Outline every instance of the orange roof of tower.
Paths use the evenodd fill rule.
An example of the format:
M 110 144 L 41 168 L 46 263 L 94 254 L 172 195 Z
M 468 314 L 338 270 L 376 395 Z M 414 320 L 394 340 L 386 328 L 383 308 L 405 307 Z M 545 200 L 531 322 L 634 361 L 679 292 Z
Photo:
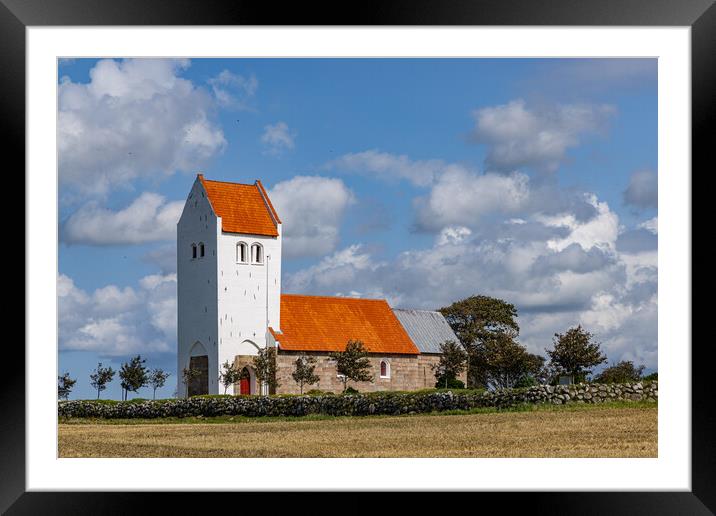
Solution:
M 418 350 L 388 304 L 385 300 L 296 295 L 292 294 L 281 294 L 281 334 L 269 328 L 279 345 L 280 349 L 291 351 L 322 351 L 327 352 L 344 351 L 348 340 L 361 340 L 368 351 L 372 353 L 397 354 L 419 354 Z
M 258 180 L 252 185 L 209 180 L 205 179 L 201 173 L 197 175 L 207 193 L 208 198 L 216 215 L 222 218 L 222 231 L 232 233 L 278 236 L 277 224 L 281 222 L 272 205 L 264 188 Z

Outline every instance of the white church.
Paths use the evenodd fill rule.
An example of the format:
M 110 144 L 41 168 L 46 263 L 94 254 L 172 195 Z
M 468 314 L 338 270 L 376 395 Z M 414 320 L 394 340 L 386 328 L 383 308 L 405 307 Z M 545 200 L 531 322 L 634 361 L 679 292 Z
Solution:
M 392 309 L 384 299 L 365 299 L 287 294 L 281 291 L 282 222 L 260 181 L 244 184 L 209 180 L 198 174 L 189 194 L 177 227 L 178 337 L 177 371 L 179 396 L 223 393 L 219 379 L 222 364 L 228 361 L 242 370 L 242 380 L 229 389 L 230 394 L 268 394 L 266 385 L 258 385 L 253 370 L 253 358 L 262 347 L 271 346 L 277 349 L 278 393 L 298 393 L 298 386 L 291 377 L 296 357 L 309 354 L 317 359 L 316 372 L 321 381 L 311 387 L 327 391 L 340 391 L 341 383 L 329 353 L 344 350 L 349 339 L 363 341 L 374 369 L 372 381 L 351 385 L 361 391 L 421 389 L 434 386 L 435 378 L 430 366 L 439 359 L 439 343 L 457 339 L 441 314 L 434 311 Z M 185 369 L 199 370 L 199 375 L 186 386 L 181 373 Z

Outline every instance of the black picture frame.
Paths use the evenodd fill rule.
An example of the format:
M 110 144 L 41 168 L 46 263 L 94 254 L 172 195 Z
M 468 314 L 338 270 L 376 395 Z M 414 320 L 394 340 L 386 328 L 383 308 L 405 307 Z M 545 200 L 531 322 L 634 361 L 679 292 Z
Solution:
M 385 0 L 354 3 L 338 2 L 287 3 L 279 8 L 270 2 L 193 0 L 0 0 L 0 107 L 2 140 L 6 145 L 4 163 L 15 163 L 14 170 L 25 170 L 25 30 L 28 26 L 141 25 L 243 25 L 426 25 L 679 26 L 691 26 L 692 118 L 692 169 L 705 169 L 713 142 L 716 81 L 716 10 L 713 0 L 458 0 L 440 3 L 428 0 Z M 709 387 L 710 341 L 694 342 L 692 346 L 692 488 L 691 492 L 485 493 L 481 497 L 494 499 L 503 507 L 524 504 L 532 514 L 713 514 L 716 509 L 716 421 Z M 13 351 L 5 348 L 4 361 L 11 353 L 13 368 L 5 372 L 5 385 L 0 391 L 0 402 L 3 409 L 0 419 L 0 509 L 8 514 L 111 514 L 128 512 L 136 502 L 137 493 L 93 493 L 25 492 L 25 353 L 16 346 Z M 189 493 L 174 493 L 162 497 L 163 510 L 187 506 Z M 161 495 L 143 494 L 153 498 Z

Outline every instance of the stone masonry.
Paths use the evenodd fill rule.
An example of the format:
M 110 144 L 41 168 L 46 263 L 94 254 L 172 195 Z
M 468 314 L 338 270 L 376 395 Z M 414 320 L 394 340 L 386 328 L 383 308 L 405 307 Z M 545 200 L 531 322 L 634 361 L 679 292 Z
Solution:
M 426 354 L 416 355 L 386 355 L 370 354 L 369 358 L 372 366 L 371 373 L 374 378 L 373 382 L 348 382 L 348 386 L 363 392 L 388 391 L 409 391 L 435 387 L 435 376 L 430 366 L 439 361 L 439 356 Z M 314 389 L 339 393 L 343 391 L 343 384 L 337 375 L 335 363 L 326 353 L 307 353 L 280 351 L 277 357 L 277 366 L 279 386 L 277 390 L 277 394 L 300 394 L 300 387 L 293 379 L 291 375 L 295 368 L 295 361 L 300 355 L 313 356 L 317 361 L 314 373 L 321 379 L 318 383 L 311 386 L 304 386 L 304 392 Z M 390 365 L 390 378 L 380 378 L 380 360 L 387 360 Z M 459 378 L 465 382 L 464 373 Z

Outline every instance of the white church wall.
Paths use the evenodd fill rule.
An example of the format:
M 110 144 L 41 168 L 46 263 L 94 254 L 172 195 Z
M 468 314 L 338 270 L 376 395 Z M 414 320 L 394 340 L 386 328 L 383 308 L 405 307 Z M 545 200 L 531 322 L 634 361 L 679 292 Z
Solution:
M 214 214 L 201 182 L 197 179 L 193 185 L 177 227 L 177 278 L 178 311 L 177 396 L 186 397 L 186 389 L 182 377 L 182 370 L 189 366 L 189 356 L 204 353 L 191 350 L 205 348 L 209 361 L 209 393 L 213 394 L 218 393 L 218 363 L 217 258 L 217 245 L 220 221 Z M 197 258 L 192 258 L 192 244 L 200 245 L 204 243 L 205 255 L 201 258 L 197 247 Z M 194 347 L 196 342 L 201 342 L 201 346 Z
M 266 347 L 266 330 L 269 325 L 278 328 L 280 316 L 281 250 L 281 225 L 278 224 L 279 237 L 226 233 L 220 233 L 218 240 L 218 294 L 217 298 L 219 322 L 218 330 L 219 334 L 218 360 L 219 366 L 228 360 L 232 364 L 236 355 L 257 355 L 258 349 Z M 250 255 L 247 263 L 241 263 L 237 259 L 237 245 L 241 242 L 245 242 L 250 250 L 252 244 L 259 243 L 263 248 L 263 264 L 252 263 Z M 234 393 L 231 386 L 226 393 Z

